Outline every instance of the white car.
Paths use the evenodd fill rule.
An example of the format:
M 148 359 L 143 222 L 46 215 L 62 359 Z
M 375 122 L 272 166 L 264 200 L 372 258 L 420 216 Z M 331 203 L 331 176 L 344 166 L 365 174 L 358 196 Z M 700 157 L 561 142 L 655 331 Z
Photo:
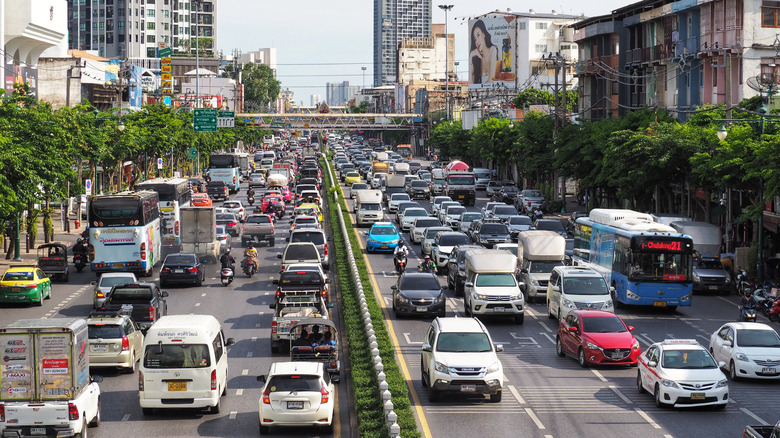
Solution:
M 398 209 L 398 205 L 402 202 L 410 201 L 409 195 L 405 193 L 396 193 L 391 195 L 388 201 L 388 213 L 396 213 Z
M 660 408 L 665 406 L 682 407 L 716 406 L 724 409 L 728 403 L 729 394 L 727 378 L 720 368 L 726 365 L 722 362 L 717 363 L 711 354 L 694 339 L 672 339 L 653 344 L 639 357 L 637 379 L 638 392 L 648 392 L 654 395 L 656 406 Z
M 398 222 L 400 227 L 402 231 L 409 231 L 415 220 L 419 217 L 429 217 L 426 209 L 421 207 L 410 207 L 412 208 L 407 208 L 399 218 Z
M 438 215 L 439 208 L 442 203 L 448 201 L 452 202 L 453 201 L 451 197 L 442 195 L 440 196 L 435 196 L 432 201 L 432 205 L 431 207 L 432 211 L 432 215 Z
M 746 322 L 734 322 L 725 324 L 711 335 L 709 345 L 709 351 L 717 362 L 724 362 L 732 380 L 736 380 L 740 378 L 767 379 L 775 380 L 780 379 L 780 337 L 774 329 L 764 323 Z
M 227 209 L 229 213 L 234 213 L 239 220 L 243 222 L 246 218 L 247 214 L 246 215 L 246 210 L 241 201 L 225 201 L 222 206 L 222 208 Z
M 546 297 L 548 316 L 552 319 L 564 320 L 571 310 L 580 309 L 602 310 L 614 313 L 614 306 L 610 295 L 611 291 L 600 273 L 588 267 L 580 266 L 557 266 L 553 268 L 547 288 Z
M 335 401 L 335 387 L 322 362 L 278 362 L 271 365 L 268 375 L 260 375 L 257 380 L 264 383 L 262 395 L 259 401 L 259 425 L 260 434 L 267 434 L 270 427 L 280 426 L 291 427 L 311 426 L 320 427 L 325 434 L 331 434 L 333 430 L 332 425 Z
M 220 244 L 220 254 L 224 253 L 224 251 L 232 246 L 232 237 L 227 231 L 225 225 L 217 225 L 216 228 L 216 237 Z
M 420 217 L 415 219 L 413 223 L 409 233 L 411 239 L 413 243 L 420 244 L 423 240 L 426 228 L 434 226 L 442 226 L 441 222 L 437 218 L 433 217 Z
M 135 283 L 138 281 L 134 273 L 128 272 L 107 272 L 102 274 L 98 280 L 90 283 L 94 286 L 93 301 L 93 308 L 98 309 L 103 305 L 106 295 L 112 288 L 115 284 L 131 283 Z

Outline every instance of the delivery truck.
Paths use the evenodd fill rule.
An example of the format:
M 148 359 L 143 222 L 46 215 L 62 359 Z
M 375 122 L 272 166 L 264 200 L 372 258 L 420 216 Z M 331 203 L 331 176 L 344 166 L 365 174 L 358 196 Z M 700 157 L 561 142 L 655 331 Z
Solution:
M 41 318 L 19 320 L 0 329 L 0 342 L 4 351 L 0 367 L 0 434 L 4 437 L 35 436 L 55 436 L 59 437 L 86 436 L 86 427 L 99 426 L 101 394 L 98 382 L 103 381 L 100 376 L 89 376 L 89 363 L 88 325 L 84 318 Z
M 220 247 L 220 243 L 217 239 L 216 230 L 216 216 L 214 207 L 183 207 L 180 209 L 181 221 L 181 253 L 195 253 L 200 261 L 205 258 L 212 262 L 216 262 L 219 256 Z

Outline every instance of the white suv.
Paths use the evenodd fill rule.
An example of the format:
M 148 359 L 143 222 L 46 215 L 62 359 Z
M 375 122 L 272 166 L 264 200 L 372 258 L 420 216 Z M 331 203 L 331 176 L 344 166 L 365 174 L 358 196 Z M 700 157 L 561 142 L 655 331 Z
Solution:
M 445 318 L 437 317 L 431 324 L 426 333 L 421 352 L 422 372 L 421 370 L 422 385 L 429 387 L 429 401 L 436 402 L 443 392 L 466 394 L 489 394 L 491 402 L 500 402 L 502 397 L 503 377 L 503 369 L 496 353 L 504 350 L 502 345 L 494 345 L 486 327 L 477 318 Z
M 613 302 L 610 294 L 611 290 L 601 274 L 590 268 L 582 266 L 558 266 L 553 269 L 548 283 L 546 300 L 547 306 L 548 318 L 561 320 L 565 319 L 569 312 L 576 309 L 614 311 Z

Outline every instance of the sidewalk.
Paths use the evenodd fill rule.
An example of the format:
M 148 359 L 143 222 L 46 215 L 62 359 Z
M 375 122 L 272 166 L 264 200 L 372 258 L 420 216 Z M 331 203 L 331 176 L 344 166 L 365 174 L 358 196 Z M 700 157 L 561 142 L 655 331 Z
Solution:
M 37 263 L 37 247 L 45 243 L 43 227 L 43 217 L 41 216 L 38 222 L 38 231 L 36 239 L 35 246 L 26 251 L 25 245 L 28 233 L 24 232 L 21 235 L 21 261 L 5 260 L 5 251 L 0 256 L 0 273 L 4 272 L 8 267 L 18 265 L 27 265 Z M 86 220 L 82 220 L 77 230 L 74 223 L 77 215 L 71 215 L 68 219 L 70 223 L 70 232 L 66 233 L 63 229 L 63 225 L 61 220 L 60 209 L 55 209 L 53 218 L 54 234 L 54 239 L 51 243 L 60 243 L 66 245 L 69 250 L 69 259 L 70 257 L 70 249 L 74 244 L 86 227 Z M 12 243 L 8 239 L 5 249 Z

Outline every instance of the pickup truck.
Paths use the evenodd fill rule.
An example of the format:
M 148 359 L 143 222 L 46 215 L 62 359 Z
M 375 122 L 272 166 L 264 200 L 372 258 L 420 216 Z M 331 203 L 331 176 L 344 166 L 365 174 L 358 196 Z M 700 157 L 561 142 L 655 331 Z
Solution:
M 328 309 L 331 305 L 325 303 L 320 291 L 306 290 L 301 291 L 287 291 L 284 297 L 277 303 L 273 303 L 269 306 L 274 310 L 271 326 L 271 350 L 273 354 L 279 352 L 279 348 L 282 343 L 291 343 L 293 340 L 289 329 L 302 318 L 319 318 L 330 319 Z
M 767 425 L 746 426 L 743 431 L 743 438 L 780 438 L 780 421 L 773 426 Z
M 167 302 L 164 298 L 168 297 L 168 293 L 164 291 L 160 291 L 159 287 L 154 283 L 139 282 L 137 283 L 127 283 L 114 285 L 107 296 L 99 311 L 113 311 L 117 312 L 121 311 L 124 305 L 132 305 L 131 317 L 137 324 L 142 331 L 146 330 L 161 317 L 167 315 Z
M 211 199 L 216 200 L 227 200 L 229 197 L 229 187 L 222 181 L 210 181 L 207 185 L 207 193 Z
M 275 242 L 274 233 L 274 227 L 273 222 L 270 216 L 265 214 L 253 214 L 248 216 L 242 227 L 241 242 L 243 248 L 251 242 L 267 241 L 270 246 L 274 246 Z

